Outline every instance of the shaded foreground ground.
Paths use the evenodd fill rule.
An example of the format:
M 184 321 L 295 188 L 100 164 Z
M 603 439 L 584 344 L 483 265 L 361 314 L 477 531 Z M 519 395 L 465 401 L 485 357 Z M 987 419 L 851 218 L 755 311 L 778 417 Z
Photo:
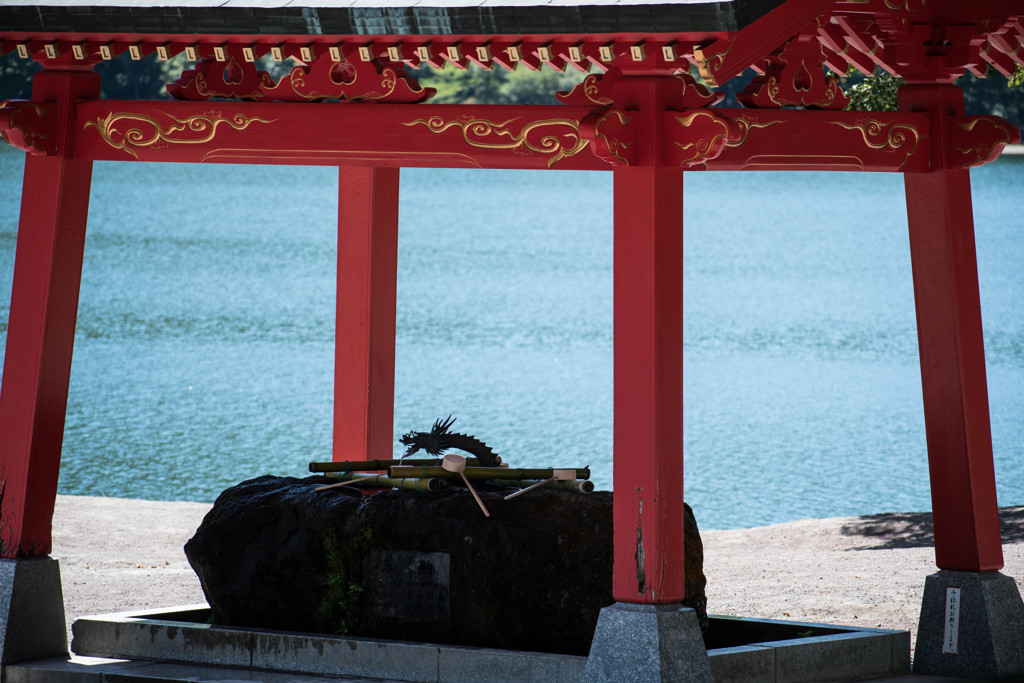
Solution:
M 935 571 L 930 514 L 896 513 L 870 516 L 804 520 L 760 528 L 703 532 L 709 613 L 909 630 L 915 636 L 924 578 Z M 67 496 L 58 496 L 54 519 L 54 555 L 60 562 L 68 626 L 79 616 L 196 603 L 204 601 L 200 586 L 181 549 L 211 506 L 207 504 Z M 1006 573 L 1024 587 L 1024 510 L 1024 506 L 1001 509 Z

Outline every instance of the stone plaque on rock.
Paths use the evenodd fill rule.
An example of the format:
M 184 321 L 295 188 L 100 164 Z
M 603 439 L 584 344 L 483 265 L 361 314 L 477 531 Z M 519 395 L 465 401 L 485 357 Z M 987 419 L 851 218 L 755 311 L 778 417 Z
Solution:
M 442 621 L 449 621 L 450 570 L 450 554 L 445 552 L 387 551 L 371 551 L 365 556 L 363 566 L 363 614 L 367 616 Z

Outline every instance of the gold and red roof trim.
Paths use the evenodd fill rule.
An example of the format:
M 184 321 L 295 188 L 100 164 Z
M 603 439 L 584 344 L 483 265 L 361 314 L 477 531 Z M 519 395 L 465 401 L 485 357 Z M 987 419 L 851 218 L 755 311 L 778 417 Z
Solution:
M 360 163 L 382 165 L 472 165 L 488 167 L 601 168 L 648 162 L 709 169 L 823 168 L 857 170 L 923 171 L 938 167 L 969 167 L 993 159 L 1005 145 L 1019 141 L 1018 131 L 997 117 L 968 117 L 951 110 L 945 151 L 932 150 L 926 142 L 935 121 L 918 113 L 840 112 L 848 101 L 831 71 L 883 69 L 915 83 L 950 83 L 965 72 L 983 72 L 989 64 L 1006 74 L 1024 63 L 1024 34 L 1018 2 L 981 0 L 966 8 L 951 0 L 791 0 L 740 21 L 675 23 L 692 29 L 687 32 L 517 34 L 369 33 L 358 34 L 118 34 L 77 31 L 68 8 L 66 30 L 33 33 L 2 32 L 1 48 L 38 61 L 55 73 L 90 70 L 96 63 L 127 53 L 131 59 L 184 57 L 193 63 L 166 90 L 182 103 L 87 101 L 76 105 L 75 153 L 81 158 L 192 161 L 266 160 L 272 163 Z M 428 104 L 433 91 L 421 87 L 405 70 L 427 64 L 436 67 L 507 69 L 573 68 L 589 74 L 571 93 L 560 93 L 561 107 L 440 106 Z M 0 130 L 6 140 L 35 154 L 54 154 L 57 144 L 55 106 L 36 95 L 30 103 L 9 102 L 0 109 Z M 663 100 L 664 147 L 642 161 L 637 159 L 639 108 L 620 83 L 643 76 L 671 76 L 676 83 Z M 711 108 L 721 98 L 689 75 L 694 66 L 711 88 L 752 67 L 758 74 L 739 96 L 743 109 Z M 296 66 L 277 79 L 257 67 L 257 60 L 268 55 L 276 61 L 292 60 Z M 635 17 L 638 5 L 619 3 L 604 9 L 608 17 Z M 670 3 L 680 16 L 705 4 Z M 651 29 L 658 23 L 648 16 L 648 23 L 622 21 L 627 27 Z M 350 102 L 375 102 L 375 108 L 351 107 Z M 187 101 L 209 103 L 202 112 Z M 494 2 L 473 11 L 498 8 Z

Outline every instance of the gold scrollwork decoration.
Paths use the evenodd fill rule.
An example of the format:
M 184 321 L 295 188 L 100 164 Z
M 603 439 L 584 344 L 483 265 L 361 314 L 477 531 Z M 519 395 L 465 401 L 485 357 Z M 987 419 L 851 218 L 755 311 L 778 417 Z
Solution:
M 583 91 L 589 101 L 599 106 L 606 106 L 611 105 L 613 101 L 611 98 L 601 95 L 601 89 L 599 86 L 601 78 L 595 74 L 590 74 L 582 81 Z
M 1019 143 L 1020 139 L 1019 132 L 1005 121 L 993 116 L 983 115 L 982 116 L 960 117 L 955 121 L 960 132 L 954 129 L 951 136 L 951 146 L 960 156 L 952 155 L 950 162 L 956 167 L 968 168 L 984 164 L 995 160 L 1006 145 Z
M 857 119 L 853 124 L 837 121 L 827 122 L 849 130 L 856 130 L 860 133 L 865 144 L 872 149 L 896 152 L 902 150 L 906 152 L 903 162 L 897 168 L 901 168 L 916 151 L 920 141 L 920 134 L 914 126 L 905 123 L 885 122 L 872 119 Z
M 6 143 L 31 154 L 44 156 L 56 152 L 56 124 L 55 117 L 48 117 L 52 110 L 50 105 L 31 101 L 11 100 L 0 101 L 0 138 Z
M 921 11 L 924 7 L 926 3 L 926 0 L 919 0 L 919 2 L 915 2 L 915 0 L 884 0 L 884 4 L 888 9 L 896 11 L 903 10 L 909 12 L 914 12 Z M 916 4 L 916 7 L 911 7 L 912 4 Z
M 516 134 L 510 127 L 519 117 L 500 122 L 478 119 L 472 116 L 462 116 L 446 121 L 442 116 L 437 115 L 402 123 L 406 126 L 423 125 L 432 133 L 442 133 L 453 128 L 460 130 L 464 142 L 473 148 L 494 150 L 507 149 L 516 154 L 525 155 L 537 154 L 552 155 L 546 164 L 549 168 L 562 159 L 580 154 L 590 142 L 579 134 L 579 121 L 563 118 L 539 120 L 525 123 Z M 548 132 L 559 128 L 567 129 L 562 132 Z
M 611 124 L 615 130 L 620 133 L 624 132 L 633 119 L 621 111 L 611 110 L 596 121 L 594 128 L 594 135 L 607 149 L 608 153 L 620 164 L 628 164 L 631 156 L 629 150 L 635 145 L 635 140 L 622 139 L 617 135 L 607 131 L 603 125 L 613 117 L 617 118 L 618 125 Z
M 271 123 L 275 121 L 238 114 L 225 116 L 218 112 L 209 112 L 180 119 L 169 114 L 165 115 L 174 123 L 164 126 L 154 117 L 136 113 L 112 112 L 106 117 L 87 122 L 84 129 L 95 128 L 105 142 L 113 148 L 123 150 L 138 160 L 137 149 L 146 148 L 155 149 L 174 144 L 201 144 L 209 142 L 217 135 L 218 128 L 225 125 L 236 131 L 244 130 L 254 123 Z M 124 129 L 122 124 L 129 124 Z
M 703 47 L 694 48 L 694 58 L 697 64 L 699 73 L 704 82 L 714 88 L 722 84 L 717 81 L 717 75 L 724 65 L 726 59 L 733 46 L 736 39 L 735 36 L 723 51 L 719 52 L 708 52 L 709 48 L 713 48 L 719 45 L 718 43 Z
M 709 110 L 698 110 L 675 118 L 680 127 L 672 131 L 673 143 L 689 156 L 680 159 L 680 165 L 689 166 L 706 165 L 708 161 L 717 158 L 725 148 L 730 139 L 736 135 L 728 119 L 719 116 Z
M 740 129 L 740 136 L 738 140 L 731 140 L 726 143 L 727 147 L 735 148 L 743 145 L 746 141 L 752 129 L 766 128 L 772 125 L 785 122 L 782 120 L 759 121 L 743 116 L 736 116 L 731 119 L 734 124 Z

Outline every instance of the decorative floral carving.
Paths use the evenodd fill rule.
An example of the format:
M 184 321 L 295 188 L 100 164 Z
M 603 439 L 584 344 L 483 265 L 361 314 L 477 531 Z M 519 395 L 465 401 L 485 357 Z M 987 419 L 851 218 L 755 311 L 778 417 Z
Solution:
M 615 166 L 629 165 L 635 162 L 635 148 L 637 133 L 636 119 L 627 112 L 616 110 L 603 110 L 593 114 L 581 122 L 580 130 L 584 137 L 592 143 L 591 149 L 595 155 Z
M 273 85 L 273 81 L 268 72 L 257 70 L 253 64 L 232 55 L 225 61 L 218 61 L 212 58 L 205 58 L 198 63 L 195 68 L 183 71 L 178 80 L 166 86 L 167 92 L 177 99 L 203 101 L 214 97 L 232 99 L 258 100 L 264 98 L 263 89 Z
M 840 87 L 836 78 L 825 76 L 822 67 L 827 58 L 816 36 L 798 36 L 789 41 L 779 53 L 771 58 L 763 76 L 755 77 L 737 97 L 744 106 L 762 108 L 778 108 L 784 106 L 801 106 L 818 109 L 842 109 L 850 102 Z
M 19 100 L 7 100 L 0 102 L 0 139 L 7 143 L 32 155 L 41 156 L 56 153 L 56 116 L 50 116 L 52 107 L 41 103 Z
M 431 88 L 422 88 L 415 80 L 391 66 L 382 66 L 376 61 L 367 62 L 343 58 L 336 63 L 326 53 L 307 66 L 297 66 L 276 84 L 264 87 L 265 99 L 288 101 L 307 101 L 327 99 L 336 99 L 352 101 L 363 100 L 397 103 L 414 103 L 429 99 L 436 91 Z
M 522 155 L 540 154 L 552 155 L 546 164 L 549 168 L 562 159 L 576 155 L 588 146 L 589 141 L 581 136 L 578 122 L 571 119 L 547 119 L 527 122 L 521 126 L 517 132 L 511 127 L 520 117 L 509 119 L 500 123 L 471 116 L 461 116 L 448 120 L 441 116 L 436 115 L 402 124 L 407 126 L 424 125 L 430 132 L 439 134 L 452 129 L 460 130 L 464 143 L 479 149 L 507 149 Z
M 254 123 L 270 123 L 274 121 L 240 114 L 225 116 L 218 112 L 211 112 L 182 119 L 169 115 L 165 115 L 172 123 L 163 125 L 156 118 L 142 114 L 111 112 L 107 117 L 85 123 L 84 129 L 95 128 L 105 142 L 113 148 L 123 150 L 137 159 L 137 150 L 143 148 L 158 149 L 173 144 L 202 144 L 212 141 L 223 124 L 236 131 L 244 130 Z
M 308 64 L 297 66 L 277 82 L 265 71 L 257 70 L 254 64 L 245 60 L 235 46 L 228 46 L 226 61 L 217 61 L 212 58 L 204 58 L 194 69 L 186 70 L 176 82 L 167 86 L 167 92 L 177 99 L 202 101 L 214 98 L 303 102 L 327 99 L 350 100 L 368 100 L 397 103 L 412 103 L 426 100 L 434 94 L 435 89 L 423 88 L 400 67 L 384 66 L 376 60 L 364 61 L 345 54 L 355 48 L 343 48 L 340 58 L 333 57 L 326 51 Z

